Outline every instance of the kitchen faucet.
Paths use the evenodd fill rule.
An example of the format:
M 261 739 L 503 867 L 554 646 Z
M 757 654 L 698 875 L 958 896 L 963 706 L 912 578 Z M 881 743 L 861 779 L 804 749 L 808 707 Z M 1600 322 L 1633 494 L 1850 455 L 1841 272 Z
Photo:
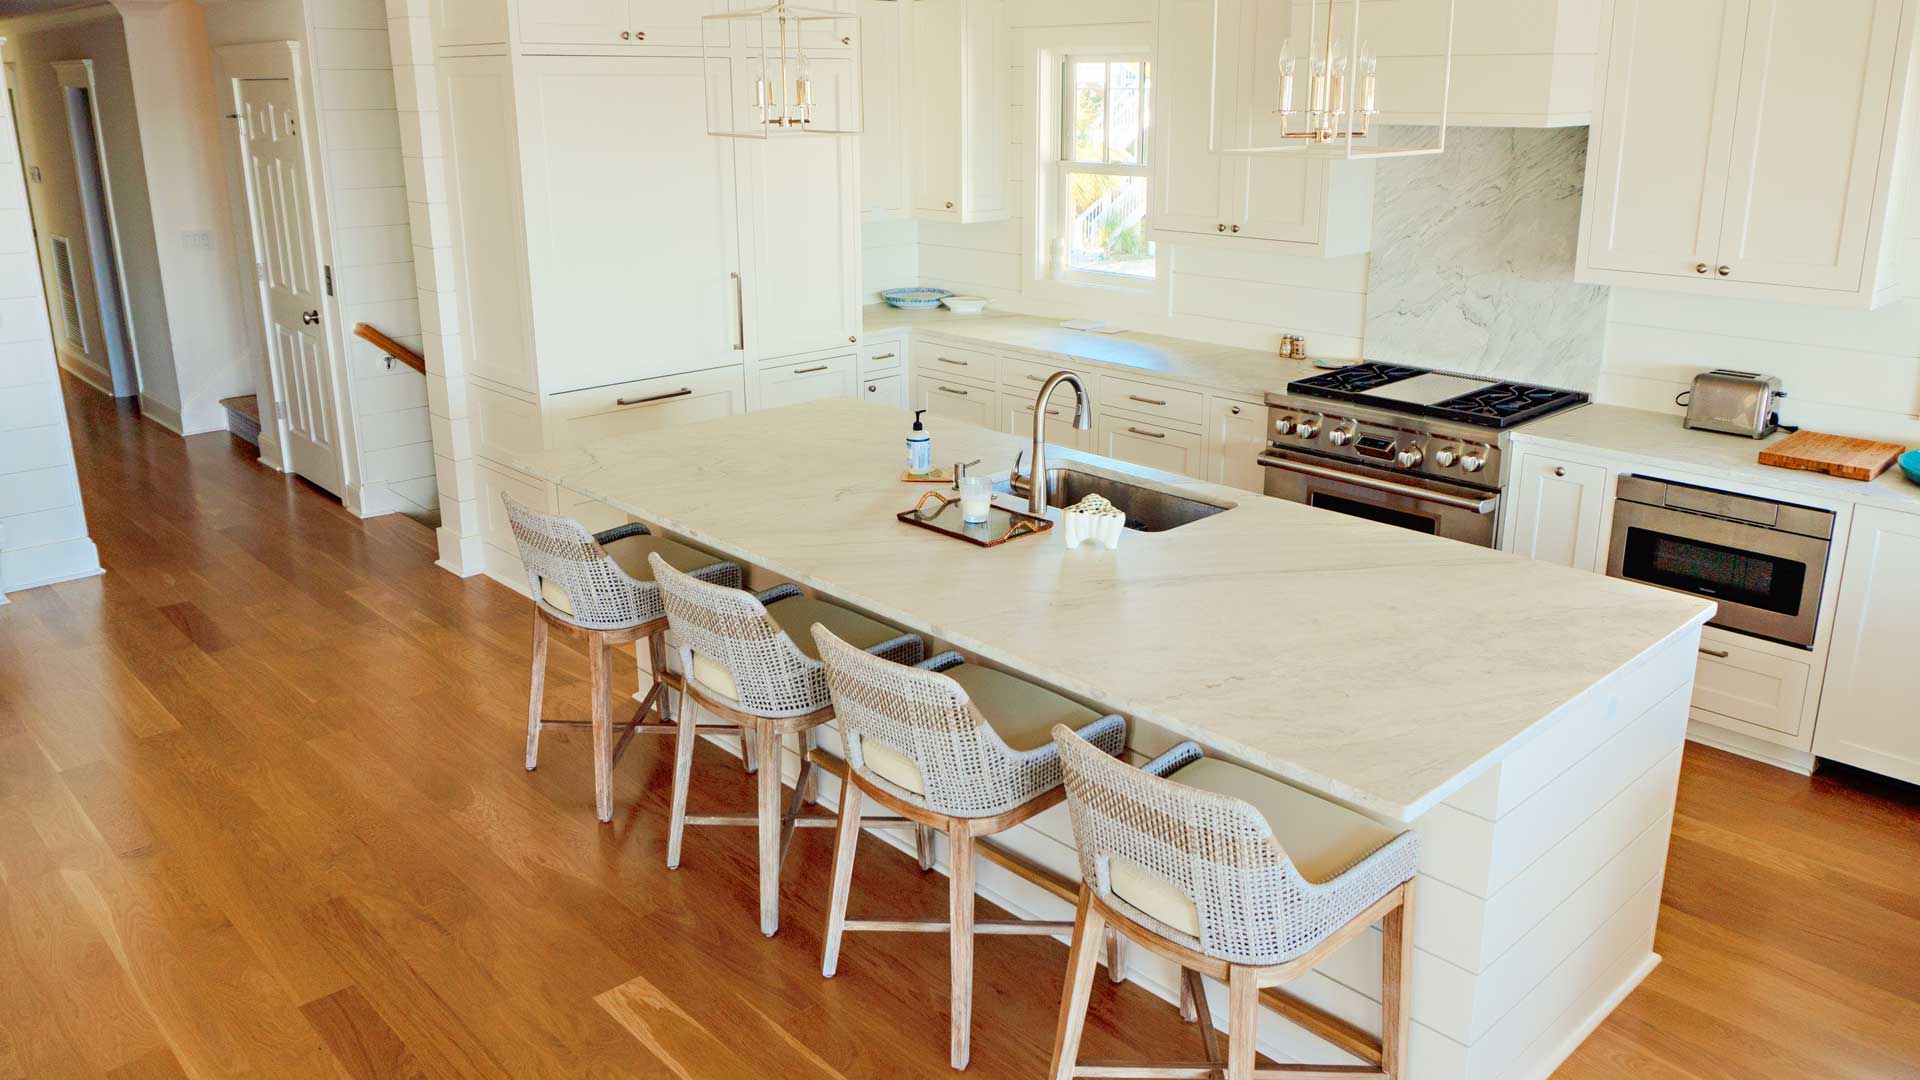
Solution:
M 1079 430 L 1091 429 L 1090 410 L 1090 396 L 1079 378 L 1071 372 L 1060 370 L 1048 377 L 1040 389 L 1035 401 L 1031 469 L 1029 476 L 1028 511 L 1032 515 L 1045 517 L 1048 505 L 1048 486 L 1045 453 L 1045 427 L 1048 400 L 1061 382 L 1072 384 L 1076 394 L 1074 427 Z M 1014 480 L 1018 479 L 1017 461 Z

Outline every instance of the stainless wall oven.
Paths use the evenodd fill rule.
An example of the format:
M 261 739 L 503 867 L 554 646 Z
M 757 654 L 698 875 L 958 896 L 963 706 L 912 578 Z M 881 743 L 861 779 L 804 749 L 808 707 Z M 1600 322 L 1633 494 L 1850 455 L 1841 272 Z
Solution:
M 1264 491 L 1267 495 L 1481 546 L 1495 546 L 1499 491 L 1350 461 L 1330 461 L 1318 455 L 1275 444 L 1260 456 L 1259 462 L 1265 469 Z
M 1712 599 L 1720 606 L 1710 625 L 1808 649 L 1815 640 L 1821 595 L 1836 515 L 1828 511 L 1638 476 L 1622 476 L 1618 482 L 1607 574 Z

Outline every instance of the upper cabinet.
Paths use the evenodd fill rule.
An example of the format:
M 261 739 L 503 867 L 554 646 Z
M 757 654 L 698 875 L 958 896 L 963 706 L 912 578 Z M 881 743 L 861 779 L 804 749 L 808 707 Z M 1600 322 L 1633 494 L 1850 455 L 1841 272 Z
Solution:
M 1899 46 L 1904 0 L 1614 0 L 1610 8 L 1601 96 L 1590 139 L 1577 275 L 1582 281 L 1796 302 L 1873 306 L 1889 298 L 1901 282 L 1893 251 L 1900 244 L 1893 149 L 1907 92 L 1910 50 Z
M 1155 105 L 1151 230 L 1158 238 L 1178 242 L 1205 236 L 1221 243 L 1254 244 L 1282 253 L 1338 258 L 1370 249 L 1374 163 L 1285 156 L 1222 155 L 1209 150 L 1210 105 L 1214 84 L 1213 0 L 1159 0 L 1154 80 Z M 1219 56 L 1223 126 L 1245 133 L 1275 122 L 1270 109 L 1259 104 L 1274 100 L 1272 59 L 1288 35 L 1289 8 L 1276 0 L 1221 0 Z
M 910 46 L 908 4 L 895 0 L 859 0 L 862 38 L 859 49 L 866 109 L 859 151 L 861 170 L 861 209 L 865 221 L 901 220 L 909 217 L 912 197 L 907 139 L 906 112 L 910 98 L 908 83 Z
M 1920 673 L 1913 662 L 1913 643 L 1920 640 L 1920 516 L 1864 505 L 1855 511 L 1842 574 L 1829 666 L 1813 742 L 1814 753 L 1920 784 L 1920 724 L 1915 724 L 1915 702 L 1920 700 Z
M 519 40 L 527 46 L 578 45 L 643 45 L 698 48 L 701 44 L 702 15 L 726 10 L 725 0 L 523 0 L 518 5 Z
M 913 141 L 915 161 L 913 203 L 916 218 L 963 223 L 1005 219 L 1010 213 L 1007 192 L 1009 82 L 1004 0 L 911 0 L 913 88 L 906 105 L 905 122 Z
M 1379 122 L 1390 125 L 1435 124 L 1442 87 L 1447 87 L 1450 125 L 1490 127 L 1551 127 L 1584 125 L 1591 122 L 1602 6 L 1599 0 L 1454 0 L 1453 55 L 1450 81 L 1443 64 L 1447 25 L 1447 0 L 1369 0 L 1362 12 L 1362 36 L 1379 57 Z M 1338 3 L 1335 20 L 1352 20 L 1351 4 Z M 1305 19 L 1305 3 L 1292 0 L 1297 20 Z M 1698 52 L 1698 41 L 1685 44 Z

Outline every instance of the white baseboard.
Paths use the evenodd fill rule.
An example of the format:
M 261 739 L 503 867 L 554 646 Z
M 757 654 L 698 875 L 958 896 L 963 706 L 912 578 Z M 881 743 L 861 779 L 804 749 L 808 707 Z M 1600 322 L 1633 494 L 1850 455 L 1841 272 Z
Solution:
M 478 534 L 460 535 L 443 525 L 435 531 L 440 555 L 435 564 L 459 577 L 471 577 L 485 572 L 486 565 L 484 538 Z
M 5 551 L 0 557 L 0 592 L 14 592 L 104 574 L 98 559 L 97 548 L 89 538 L 82 537 L 55 543 Z
M 1663 961 L 1659 953 L 1649 953 L 1582 1021 L 1550 1050 L 1511 1075 L 1512 1080 L 1549 1080 L 1555 1072 L 1579 1047 L 1651 973 Z
M 184 434 L 179 409 L 156 400 L 144 392 L 139 395 L 139 402 L 142 415 L 177 435 Z
M 1809 775 L 1813 772 L 1816 760 L 1813 754 L 1778 745 L 1691 719 L 1687 726 L 1686 739 L 1802 775 Z
M 63 344 L 55 348 L 58 366 L 105 396 L 114 397 L 114 391 L 111 372 Z

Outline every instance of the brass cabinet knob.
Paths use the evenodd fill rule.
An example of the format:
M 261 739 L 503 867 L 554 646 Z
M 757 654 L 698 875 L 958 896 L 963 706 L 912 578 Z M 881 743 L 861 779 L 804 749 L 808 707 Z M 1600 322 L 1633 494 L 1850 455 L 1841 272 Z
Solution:
M 1218 224 L 1217 227 L 1217 231 L 1221 232 L 1225 232 L 1227 228 L 1225 224 Z
M 867 387 L 867 392 L 872 393 L 877 392 L 877 385 L 873 384 L 869 384 Z
M 953 209 L 955 204 L 951 201 L 947 201 L 945 204 L 945 209 Z
M 1240 226 L 1239 227 L 1237 224 L 1230 226 L 1230 231 L 1237 234 L 1240 230 Z
M 1697 263 L 1694 269 L 1699 274 L 1705 274 L 1710 270 L 1710 266 L 1705 263 Z
M 1724 278 L 1730 276 L 1731 271 L 1729 266 L 1723 265 L 1717 268 L 1718 275 Z
M 630 32 L 626 31 L 622 31 L 620 35 L 622 40 L 629 40 L 631 36 Z
M 646 33 L 643 31 L 634 31 L 634 39 L 637 41 L 644 41 L 646 37 Z
M 849 343 L 857 343 L 857 335 L 849 335 Z

